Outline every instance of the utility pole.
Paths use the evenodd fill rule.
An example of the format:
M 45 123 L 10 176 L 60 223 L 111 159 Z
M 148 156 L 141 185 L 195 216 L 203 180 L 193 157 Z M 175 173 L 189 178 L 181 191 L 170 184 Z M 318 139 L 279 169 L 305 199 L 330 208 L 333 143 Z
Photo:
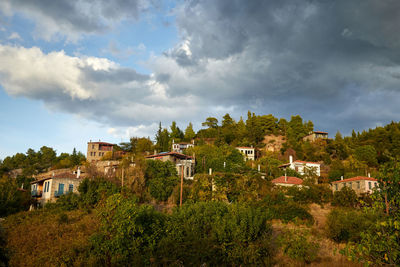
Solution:
M 181 168 L 181 181 L 180 196 L 180 208 L 182 205 L 183 189 L 183 176 L 184 170 L 184 166 L 182 163 Z

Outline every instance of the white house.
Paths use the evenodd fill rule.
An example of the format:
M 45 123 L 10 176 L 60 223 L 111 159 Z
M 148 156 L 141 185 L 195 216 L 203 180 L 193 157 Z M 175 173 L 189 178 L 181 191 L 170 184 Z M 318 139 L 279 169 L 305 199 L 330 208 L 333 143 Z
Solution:
M 299 160 L 293 161 L 293 157 L 291 155 L 289 158 L 289 163 L 284 164 L 278 167 L 283 168 L 290 168 L 298 172 L 299 174 L 304 175 L 307 169 L 312 170 L 314 170 L 317 176 L 320 176 L 320 164 L 316 162 L 312 162 L 300 161 Z
M 183 153 L 183 151 L 191 147 L 194 147 L 194 140 L 192 140 L 192 143 L 181 142 L 179 143 L 175 143 L 173 139 L 172 147 L 172 151 L 175 152 L 179 153 Z
M 255 160 L 255 148 L 251 147 L 236 147 L 236 149 L 237 149 L 243 154 L 245 161 L 251 160 Z

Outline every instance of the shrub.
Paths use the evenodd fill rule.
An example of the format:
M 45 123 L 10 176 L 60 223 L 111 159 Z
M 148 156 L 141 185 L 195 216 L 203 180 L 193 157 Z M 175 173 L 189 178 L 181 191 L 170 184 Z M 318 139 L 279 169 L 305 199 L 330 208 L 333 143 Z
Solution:
M 327 219 L 327 225 L 326 232 L 328 237 L 336 242 L 346 242 L 351 241 L 358 242 L 361 238 L 361 232 L 369 228 L 373 223 L 376 219 L 376 215 L 369 215 L 365 214 L 360 211 L 354 210 L 334 209 L 328 214 Z
M 288 188 L 288 194 L 292 196 L 293 196 L 293 200 L 297 203 L 306 204 L 310 203 L 314 203 L 322 205 L 322 204 L 330 202 L 332 198 L 332 194 L 331 190 L 328 186 L 324 185 L 308 185 L 310 186 L 298 188 L 300 187 L 294 187 Z
M 339 191 L 335 191 L 333 195 L 332 204 L 332 205 L 336 206 L 347 207 L 355 207 L 358 203 L 358 199 L 356 194 L 354 190 L 348 187 L 344 187 Z
M 284 254 L 288 255 L 291 258 L 297 260 L 301 262 L 310 263 L 316 259 L 319 249 L 319 244 L 312 240 L 310 233 L 303 230 L 297 229 L 295 230 L 287 230 L 278 238 L 279 242 L 282 247 Z
M 125 197 L 120 194 L 115 194 L 107 199 L 104 204 L 99 209 L 99 214 L 101 222 L 100 232 L 91 237 L 91 242 L 93 246 L 93 252 L 97 259 L 97 265 L 114 266 L 138 266 L 149 265 L 151 259 L 159 240 L 164 234 L 165 215 L 154 210 L 153 206 L 144 205 L 138 206 L 135 199 Z
M 230 266 L 249 265 L 265 265 L 270 262 L 272 252 L 270 244 L 271 228 L 267 221 L 266 214 L 260 209 L 245 206 L 238 204 L 229 205 L 222 202 L 200 202 L 190 205 L 186 204 L 181 209 L 175 209 L 167 224 L 166 235 L 161 241 L 158 250 L 158 260 L 161 265 L 170 265 L 178 262 L 184 265 L 199 265 L 206 264 L 211 266 L 226 265 Z

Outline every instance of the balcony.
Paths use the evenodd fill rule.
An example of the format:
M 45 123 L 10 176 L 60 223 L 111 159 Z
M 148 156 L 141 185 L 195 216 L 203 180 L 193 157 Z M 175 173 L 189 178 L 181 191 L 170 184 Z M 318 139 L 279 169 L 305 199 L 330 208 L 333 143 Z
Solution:
M 34 197 L 41 197 L 42 195 L 42 190 L 34 190 L 32 191 L 31 192 L 31 196 Z

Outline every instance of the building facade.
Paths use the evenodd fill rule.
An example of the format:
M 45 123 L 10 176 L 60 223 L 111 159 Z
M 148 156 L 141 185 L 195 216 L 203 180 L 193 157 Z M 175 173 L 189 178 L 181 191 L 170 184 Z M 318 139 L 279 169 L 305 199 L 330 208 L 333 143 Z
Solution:
M 291 156 L 289 156 L 289 163 L 278 166 L 281 168 L 290 168 L 302 175 L 306 174 L 307 170 L 312 171 L 314 171 L 317 176 L 320 176 L 321 174 L 321 164 L 316 162 L 312 162 L 300 161 L 299 160 L 293 161 L 293 157 Z
M 116 145 L 114 144 L 103 142 L 90 142 L 92 141 L 88 142 L 87 155 L 87 161 L 90 162 L 94 162 L 99 160 L 108 152 L 113 152 L 113 147 Z
M 174 152 L 163 152 L 165 153 L 161 153 L 153 155 L 147 156 L 146 159 L 156 160 L 160 160 L 164 162 L 169 161 L 173 163 L 176 167 L 179 178 L 181 175 L 183 169 L 183 177 L 186 179 L 193 179 L 194 173 L 194 169 L 195 161 L 193 157 L 185 155 L 180 153 Z
M 32 198 L 35 198 L 40 205 L 44 205 L 45 203 L 54 201 L 62 195 L 70 192 L 74 193 L 78 193 L 78 187 L 82 180 L 79 170 L 77 174 L 70 173 L 66 173 L 54 175 L 49 177 L 42 178 L 38 180 L 31 182 L 31 194 Z
M 341 180 L 335 181 L 331 183 L 331 187 L 333 192 L 339 191 L 344 187 L 348 187 L 356 192 L 357 195 L 368 194 L 372 193 L 374 189 L 375 190 L 379 189 L 379 184 L 377 179 L 371 177 L 358 176 L 354 177 L 345 179 L 341 178 Z
M 236 149 L 237 149 L 241 152 L 244 157 L 245 161 L 252 160 L 254 161 L 255 159 L 255 148 L 251 147 L 236 147 Z
M 307 141 L 312 142 L 318 139 L 327 139 L 328 137 L 328 132 L 318 131 L 313 131 L 308 135 L 304 137 L 303 138 L 304 141 Z
M 185 150 L 191 147 L 194 147 L 194 140 L 192 140 L 192 143 L 181 142 L 179 143 L 175 143 L 173 139 L 172 147 L 172 151 L 175 152 L 179 153 L 183 153 L 184 151 Z

